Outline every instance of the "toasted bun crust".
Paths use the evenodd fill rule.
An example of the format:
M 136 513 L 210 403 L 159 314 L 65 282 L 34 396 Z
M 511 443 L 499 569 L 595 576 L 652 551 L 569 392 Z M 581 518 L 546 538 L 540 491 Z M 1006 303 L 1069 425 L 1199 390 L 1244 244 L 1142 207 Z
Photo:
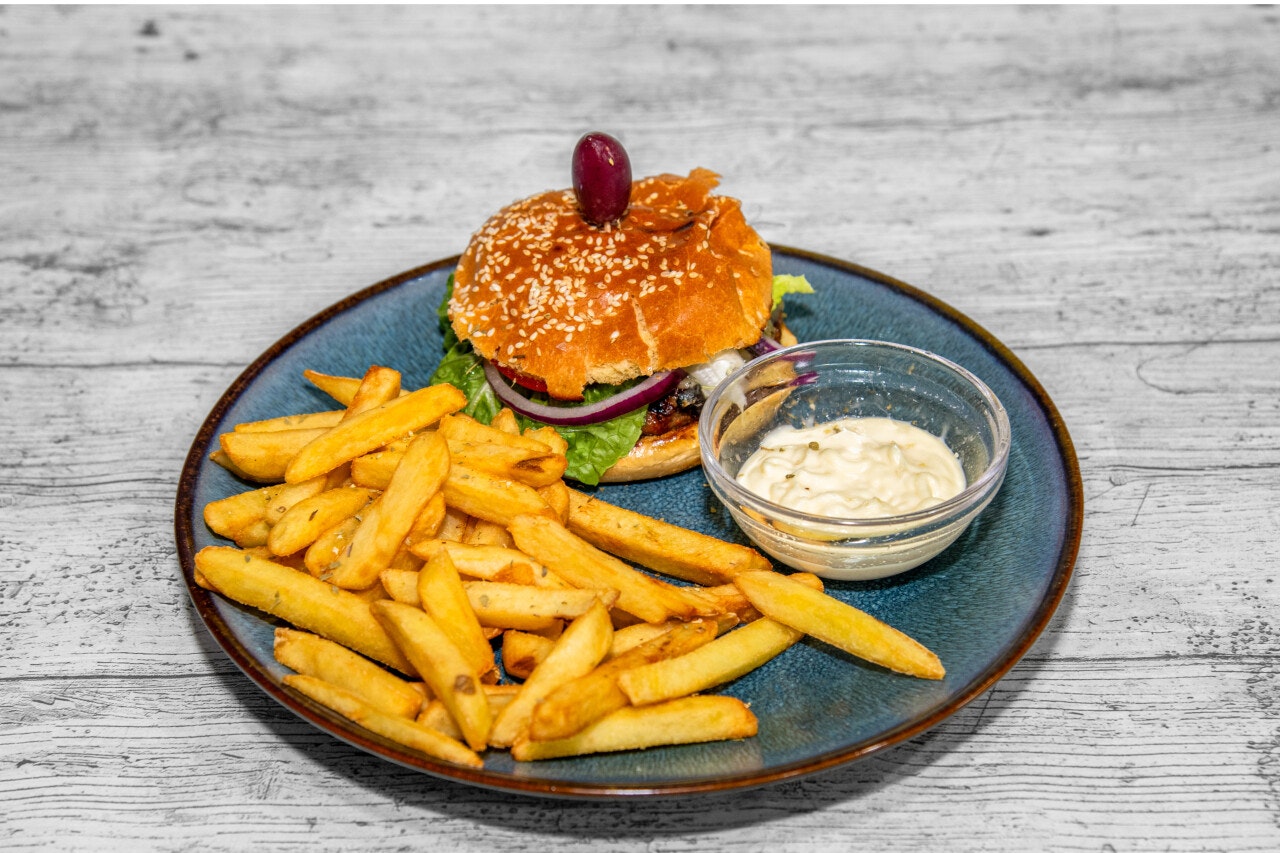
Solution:
M 618 461 L 601 476 L 601 483 L 628 482 L 655 478 L 685 471 L 700 464 L 698 426 L 695 422 L 657 436 L 643 436 L 629 454 Z
M 614 383 L 704 361 L 723 349 L 744 347 L 757 340 L 771 309 L 771 257 L 767 246 L 744 219 L 737 199 L 711 195 L 719 176 L 702 168 L 686 177 L 663 175 L 634 182 L 628 214 L 618 223 L 603 227 L 591 226 L 578 214 L 573 190 L 548 192 L 517 202 L 496 214 L 473 236 L 457 267 L 449 315 L 454 331 L 481 356 L 545 382 L 550 395 L 564 399 L 578 398 L 587 383 Z

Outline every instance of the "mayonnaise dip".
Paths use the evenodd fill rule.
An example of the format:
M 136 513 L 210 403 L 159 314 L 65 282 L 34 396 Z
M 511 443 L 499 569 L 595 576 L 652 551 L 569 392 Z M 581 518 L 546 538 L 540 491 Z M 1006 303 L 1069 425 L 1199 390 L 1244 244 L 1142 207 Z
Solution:
M 845 418 L 807 428 L 780 427 L 765 435 L 759 449 L 746 461 L 736 477 L 743 486 L 770 501 L 812 515 L 834 518 L 865 519 L 882 518 L 926 509 L 957 495 L 967 484 L 958 459 L 939 438 L 911 424 L 887 418 Z

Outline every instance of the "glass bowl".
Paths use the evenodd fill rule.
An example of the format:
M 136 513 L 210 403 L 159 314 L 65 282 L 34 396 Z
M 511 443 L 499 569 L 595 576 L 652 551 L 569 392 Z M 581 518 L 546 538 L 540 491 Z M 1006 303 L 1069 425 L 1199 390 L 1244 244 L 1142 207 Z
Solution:
M 826 340 L 784 348 L 751 361 L 721 382 L 707 399 L 698 424 L 702 465 L 708 484 L 750 539 L 763 550 L 783 564 L 831 579 L 869 580 L 901 573 L 926 562 L 950 545 L 991 501 L 1003 481 L 1010 450 L 1010 424 L 1004 408 L 992 391 L 969 371 L 937 355 L 904 345 L 870 340 Z M 759 447 L 764 436 L 779 426 L 808 427 L 846 418 L 887 417 L 914 425 L 941 439 L 958 458 L 967 484 L 958 495 L 920 511 L 880 518 L 837 518 L 814 515 L 785 507 L 747 489 L 736 478 L 741 467 Z

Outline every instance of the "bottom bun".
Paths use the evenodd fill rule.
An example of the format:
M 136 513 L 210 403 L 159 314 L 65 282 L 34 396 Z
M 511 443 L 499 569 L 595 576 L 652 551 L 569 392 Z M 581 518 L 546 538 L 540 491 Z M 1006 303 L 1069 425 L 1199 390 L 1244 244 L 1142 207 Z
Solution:
M 682 472 L 700 464 L 700 458 L 697 421 L 656 436 L 643 436 L 632 451 L 603 473 L 599 482 L 606 483 L 629 482 L 656 478 Z

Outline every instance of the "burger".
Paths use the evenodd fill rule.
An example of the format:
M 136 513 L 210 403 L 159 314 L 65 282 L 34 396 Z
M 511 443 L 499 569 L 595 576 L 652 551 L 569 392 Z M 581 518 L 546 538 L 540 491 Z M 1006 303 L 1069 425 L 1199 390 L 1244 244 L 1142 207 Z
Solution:
M 685 176 L 665 174 L 632 182 L 629 163 L 620 142 L 603 134 L 587 134 L 574 153 L 574 188 L 541 193 L 514 203 L 495 214 L 473 235 L 455 270 L 439 312 L 446 354 L 431 381 L 452 383 L 469 396 L 466 412 L 487 424 L 504 405 L 514 410 L 524 426 L 552 425 L 568 442 L 569 476 L 585 484 L 642 480 L 680 472 L 699 464 L 697 421 L 706 393 L 754 354 L 794 342 L 782 323 L 781 296 L 788 292 L 812 292 L 802 277 L 773 275 L 770 249 L 745 220 L 738 200 L 713 193 L 719 176 L 699 167 Z

